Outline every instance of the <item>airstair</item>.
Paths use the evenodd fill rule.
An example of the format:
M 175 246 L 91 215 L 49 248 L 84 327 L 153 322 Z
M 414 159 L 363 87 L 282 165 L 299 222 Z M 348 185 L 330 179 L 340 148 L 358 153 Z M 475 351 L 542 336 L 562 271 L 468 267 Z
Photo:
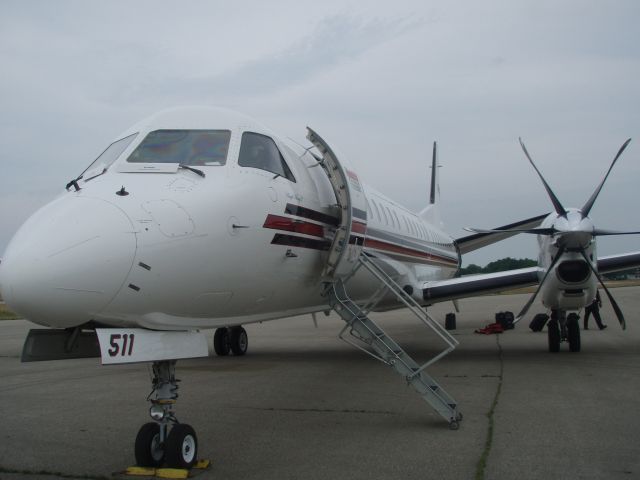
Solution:
M 456 401 L 426 372 L 427 368 L 455 349 L 459 342 L 434 319 L 385 271 L 367 255 L 361 243 L 351 241 L 351 232 L 354 212 L 366 213 L 366 199 L 356 180 L 347 177 L 345 170 L 329 146 L 313 130 L 309 129 L 307 137 L 322 154 L 318 162 L 325 172 L 332 186 L 341 215 L 328 255 L 323 277 L 326 286 L 324 293 L 330 305 L 346 323 L 338 337 L 344 341 L 391 367 L 406 380 L 427 403 L 448 422 L 451 429 L 458 429 L 462 417 Z M 445 349 L 423 364 L 419 364 L 377 324 L 369 317 L 369 313 L 375 309 L 383 299 L 388 300 L 389 296 L 404 305 L 426 326 L 436 333 L 445 344 Z M 362 267 L 376 279 L 377 289 L 366 301 L 357 303 L 349 297 L 347 290 L 348 283 Z

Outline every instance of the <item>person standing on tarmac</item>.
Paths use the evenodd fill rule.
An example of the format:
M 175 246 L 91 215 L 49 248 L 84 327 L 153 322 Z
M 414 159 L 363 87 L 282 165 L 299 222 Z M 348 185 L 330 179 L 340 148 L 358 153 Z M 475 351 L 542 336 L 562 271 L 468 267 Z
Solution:
M 596 323 L 600 330 L 607 328 L 607 325 L 603 325 L 599 310 L 602 306 L 601 298 L 597 290 L 596 296 L 591 304 L 585 307 L 584 324 L 584 330 L 588 330 L 588 321 L 590 314 L 593 314 Z

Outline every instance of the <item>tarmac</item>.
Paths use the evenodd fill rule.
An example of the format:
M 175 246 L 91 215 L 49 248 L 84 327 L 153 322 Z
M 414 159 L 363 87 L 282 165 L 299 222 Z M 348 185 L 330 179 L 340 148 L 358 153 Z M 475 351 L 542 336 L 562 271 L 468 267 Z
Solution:
M 602 313 L 608 329 L 582 331 L 582 353 L 571 353 L 565 343 L 558 354 L 548 353 L 546 332 L 532 333 L 525 318 L 515 329 L 498 335 L 478 335 L 474 330 L 494 321 L 494 313 L 505 309 L 518 313 L 528 295 L 487 296 L 462 301 L 455 334 L 460 347 L 430 368 L 429 373 L 458 401 L 465 418 L 455 432 L 392 370 L 336 338 L 344 323 L 336 316 L 318 316 L 319 326 L 315 329 L 310 315 L 247 326 L 250 353 L 243 357 L 212 357 L 178 362 L 177 375 L 181 380 L 177 417 L 195 428 L 199 439 L 199 457 L 212 460 L 211 469 L 194 474 L 201 479 L 487 479 L 640 479 L 640 286 L 612 290 L 627 319 L 627 330 L 622 332 L 605 297 Z M 19 358 L 26 332 L 35 326 L 23 320 L 0 321 L 0 403 L 3 419 L 0 431 L 0 478 L 4 480 L 75 478 L 125 478 L 119 473 L 134 464 L 133 445 L 138 428 L 149 420 L 146 398 L 151 389 L 148 365 L 101 366 L 98 358 L 21 364 Z M 425 360 L 443 349 L 437 338 L 406 311 L 373 314 L 373 318 L 415 356 Z M 449 302 L 428 309 L 440 321 L 454 307 Z

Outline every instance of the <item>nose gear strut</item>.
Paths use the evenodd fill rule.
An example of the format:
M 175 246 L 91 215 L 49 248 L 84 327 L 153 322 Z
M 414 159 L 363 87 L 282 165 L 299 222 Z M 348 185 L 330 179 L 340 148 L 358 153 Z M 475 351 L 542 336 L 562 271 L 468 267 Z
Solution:
M 165 463 L 172 468 L 178 468 L 191 469 L 197 460 L 197 437 L 193 428 L 186 424 L 179 423 L 175 414 L 174 408 L 178 397 L 179 379 L 175 379 L 175 372 L 176 360 L 153 361 L 153 377 L 152 382 L 153 390 L 146 399 L 151 402 L 149 413 L 154 421 L 143 425 L 138 432 L 135 443 L 135 453 L 136 461 L 139 466 L 156 468 Z

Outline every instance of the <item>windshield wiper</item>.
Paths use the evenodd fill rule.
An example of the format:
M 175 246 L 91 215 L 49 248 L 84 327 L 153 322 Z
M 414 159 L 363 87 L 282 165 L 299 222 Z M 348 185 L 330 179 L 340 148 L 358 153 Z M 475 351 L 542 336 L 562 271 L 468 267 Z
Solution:
M 80 186 L 79 188 L 78 181 L 81 180 L 83 177 L 83 175 L 81 175 L 76 178 L 71 180 L 71 181 L 66 184 L 65 188 L 68 192 L 72 185 L 74 187 L 76 192 L 80 190 L 81 188 Z
M 179 168 L 187 169 L 188 170 L 199 175 L 200 176 L 204 178 L 205 177 L 205 173 L 203 171 L 193 167 L 186 165 L 182 164 L 178 164 Z

